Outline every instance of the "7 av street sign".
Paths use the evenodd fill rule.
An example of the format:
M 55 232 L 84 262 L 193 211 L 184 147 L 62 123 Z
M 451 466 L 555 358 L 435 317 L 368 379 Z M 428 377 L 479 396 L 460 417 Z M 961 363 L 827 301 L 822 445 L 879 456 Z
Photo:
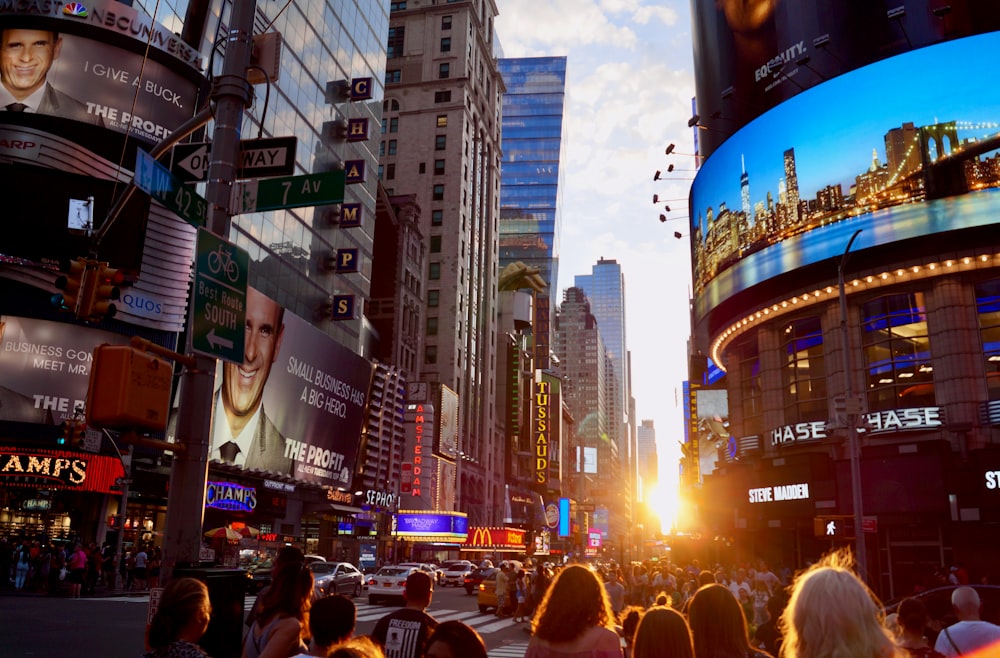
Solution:
M 294 171 L 297 138 L 293 136 L 250 140 L 241 140 L 237 177 L 242 178 L 253 178 L 291 175 Z M 171 172 L 184 182 L 196 182 L 206 180 L 208 167 L 211 160 L 211 143 L 193 143 L 174 146 Z
M 327 172 L 297 176 L 243 181 L 234 185 L 231 207 L 233 214 L 240 214 L 290 208 L 334 204 L 343 202 L 346 176 L 343 169 Z

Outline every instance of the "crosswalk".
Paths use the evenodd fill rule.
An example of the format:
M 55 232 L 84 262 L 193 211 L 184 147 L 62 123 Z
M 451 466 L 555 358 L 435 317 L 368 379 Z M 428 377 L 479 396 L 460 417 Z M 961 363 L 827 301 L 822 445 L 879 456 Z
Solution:
M 528 643 L 526 640 L 521 642 L 515 642 L 489 650 L 487 654 L 489 658 L 523 658 L 527 649 Z

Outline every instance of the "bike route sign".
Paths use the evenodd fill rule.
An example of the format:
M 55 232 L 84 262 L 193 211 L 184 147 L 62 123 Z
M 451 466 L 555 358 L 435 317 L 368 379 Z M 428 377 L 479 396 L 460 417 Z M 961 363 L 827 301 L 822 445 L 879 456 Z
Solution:
M 191 349 L 203 355 L 241 364 L 244 360 L 247 286 L 249 265 L 249 256 L 246 251 L 203 228 L 199 228 L 197 237 L 191 325 Z

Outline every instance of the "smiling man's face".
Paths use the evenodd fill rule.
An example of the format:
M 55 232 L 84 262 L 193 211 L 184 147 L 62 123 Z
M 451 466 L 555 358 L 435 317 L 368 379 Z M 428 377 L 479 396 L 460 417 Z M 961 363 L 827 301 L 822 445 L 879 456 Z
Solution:
M 62 40 L 51 31 L 22 29 L 9 29 L 3 31 L 0 47 L 0 72 L 3 84 L 17 100 L 23 100 L 42 87 L 45 83 L 47 74 L 54 60 L 59 56 Z
M 250 287 L 247 292 L 244 361 L 241 366 L 226 362 L 223 369 L 223 401 L 228 412 L 237 416 L 248 416 L 253 414 L 261 404 L 263 389 L 279 351 L 283 332 L 282 308 L 276 303 Z

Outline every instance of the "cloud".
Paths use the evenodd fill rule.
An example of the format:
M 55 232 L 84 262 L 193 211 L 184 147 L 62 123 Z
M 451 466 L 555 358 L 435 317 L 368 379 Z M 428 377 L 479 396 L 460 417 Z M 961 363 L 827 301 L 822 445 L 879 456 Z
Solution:
M 605 44 L 618 48 L 634 48 L 638 40 L 631 27 L 615 24 L 594 0 L 505 0 L 500 7 L 500 12 L 496 22 L 496 32 L 503 47 L 505 57 L 521 57 L 562 54 L 580 46 Z

